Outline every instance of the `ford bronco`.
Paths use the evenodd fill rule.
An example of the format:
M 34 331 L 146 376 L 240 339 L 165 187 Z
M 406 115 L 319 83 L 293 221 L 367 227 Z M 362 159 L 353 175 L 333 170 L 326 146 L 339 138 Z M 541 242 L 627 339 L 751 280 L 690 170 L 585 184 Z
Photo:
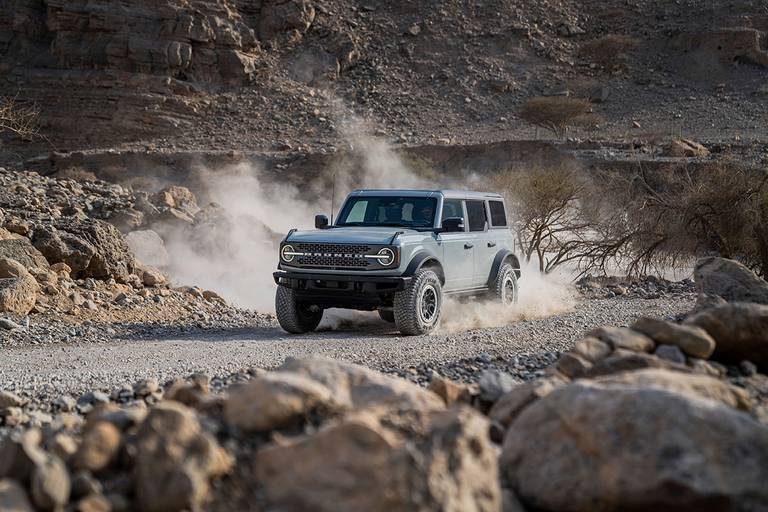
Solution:
M 377 311 L 383 320 L 395 323 L 399 331 L 407 335 L 425 334 L 438 325 L 445 295 L 454 295 L 493 298 L 505 304 L 513 304 L 517 300 L 520 263 L 513 251 L 513 240 L 507 221 L 504 200 L 499 194 L 446 190 L 357 190 L 346 198 L 334 223 L 330 224 L 325 214 L 315 216 L 315 230 L 303 231 L 291 230 L 280 243 L 278 271 L 273 274 L 277 284 L 276 301 L 277 319 L 282 328 L 291 333 L 303 333 L 314 330 L 320 323 L 325 309 L 333 308 Z

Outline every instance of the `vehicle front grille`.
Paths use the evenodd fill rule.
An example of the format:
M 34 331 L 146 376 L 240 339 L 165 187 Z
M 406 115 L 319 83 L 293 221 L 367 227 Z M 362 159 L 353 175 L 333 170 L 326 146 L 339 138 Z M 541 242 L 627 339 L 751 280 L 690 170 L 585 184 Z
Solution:
M 306 254 L 296 258 L 298 265 L 303 266 L 337 268 L 337 267 L 358 268 L 364 268 L 370 266 L 373 261 L 363 256 L 371 251 L 371 247 L 367 245 L 338 244 L 326 243 L 301 243 L 293 245 L 297 251 Z

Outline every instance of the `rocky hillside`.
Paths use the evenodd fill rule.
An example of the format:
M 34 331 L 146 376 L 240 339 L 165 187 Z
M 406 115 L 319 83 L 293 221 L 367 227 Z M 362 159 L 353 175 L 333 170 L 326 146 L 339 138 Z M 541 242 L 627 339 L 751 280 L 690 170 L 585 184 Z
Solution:
M 333 0 L 254 0 L 129 2 L 103 1 L 4 0 L 0 7 L 0 90 L 40 105 L 44 132 L 50 142 L 20 148 L 7 140 L 3 159 L 9 162 L 24 152 L 127 146 L 148 149 L 244 149 L 266 151 L 330 151 L 344 141 L 343 122 L 350 113 L 372 121 L 380 134 L 399 144 L 475 142 L 534 136 L 534 132 L 515 116 L 521 100 L 540 94 L 574 94 L 590 98 L 604 121 L 596 135 L 615 137 L 635 133 L 681 132 L 708 139 L 762 138 L 759 119 L 764 115 L 767 13 L 761 0 L 726 2 L 644 0 L 628 4 L 617 0 L 494 0 L 476 1 L 436 0 L 416 3 Z
M 78 398 L 62 397 L 49 404 L 32 403 L 13 393 L 0 391 L 0 505 L 5 510 L 145 510 L 149 511 L 322 510 L 570 511 L 593 510 L 765 510 L 768 502 L 768 382 L 768 340 L 764 327 L 768 319 L 768 305 L 725 301 L 765 300 L 768 286 L 736 262 L 714 259 L 700 262 L 696 278 L 702 301 L 681 324 L 643 317 L 628 328 L 605 326 L 592 330 L 539 378 L 524 383 L 498 371 L 486 370 L 474 386 L 454 382 L 433 373 L 427 388 L 350 364 L 324 359 L 289 359 L 276 371 L 251 370 L 238 376 L 224 393 L 212 393 L 207 376 L 198 374 L 162 385 L 152 378 L 105 393 L 94 390 Z

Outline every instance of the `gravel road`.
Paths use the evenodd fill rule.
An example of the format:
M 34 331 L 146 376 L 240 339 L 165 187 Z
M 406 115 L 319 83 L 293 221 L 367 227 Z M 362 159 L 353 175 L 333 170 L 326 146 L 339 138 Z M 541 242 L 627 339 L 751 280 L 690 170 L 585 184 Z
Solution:
M 678 294 L 655 299 L 626 298 L 581 300 L 572 311 L 552 317 L 521 321 L 501 327 L 416 337 L 403 337 L 394 332 L 390 324 L 372 320 L 368 324 L 299 336 L 288 336 L 276 327 L 203 331 L 181 336 L 170 336 L 165 339 L 117 340 L 104 343 L 71 343 L 52 346 L 31 346 L 2 349 L 0 361 L 0 389 L 12 391 L 43 402 L 68 394 L 76 397 L 87 391 L 96 390 L 110 391 L 143 378 L 156 377 L 162 382 L 199 371 L 224 380 L 231 375 L 253 367 L 269 368 L 280 364 L 286 357 L 315 355 L 346 360 L 389 372 L 433 364 L 437 367 L 482 354 L 497 358 L 544 354 L 548 357 L 567 349 L 587 331 L 601 324 L 627 325 L 640 315 L 666 317 L 689 311 L 694 303 L 694 294 Z

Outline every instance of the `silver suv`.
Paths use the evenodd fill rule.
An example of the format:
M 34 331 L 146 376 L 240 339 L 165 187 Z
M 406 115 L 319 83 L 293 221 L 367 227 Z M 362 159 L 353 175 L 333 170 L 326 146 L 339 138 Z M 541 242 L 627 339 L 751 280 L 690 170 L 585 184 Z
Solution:
M 438 325 L 445 296 L 489 296 L 507 305 L 517 301 L 520 263 L 513 251 L 513 240 L 507 222 L 504 200 L 498 194 L 448 190 L 358 190 L 350 194 L 344 202 L 335 223 L 330 224 L 325 214 L 315 216 L 315 230 L 303 231 L 291 230 L 281 242 L 279 271 L 275 273 L 277 318 L 282 328 L 291 333 L 303 333 L 314 330 L 320 324 L 325 308 L 337 308 L 378 311 L 382 319 L 394 323 L 404 335 L 426 334 Z

